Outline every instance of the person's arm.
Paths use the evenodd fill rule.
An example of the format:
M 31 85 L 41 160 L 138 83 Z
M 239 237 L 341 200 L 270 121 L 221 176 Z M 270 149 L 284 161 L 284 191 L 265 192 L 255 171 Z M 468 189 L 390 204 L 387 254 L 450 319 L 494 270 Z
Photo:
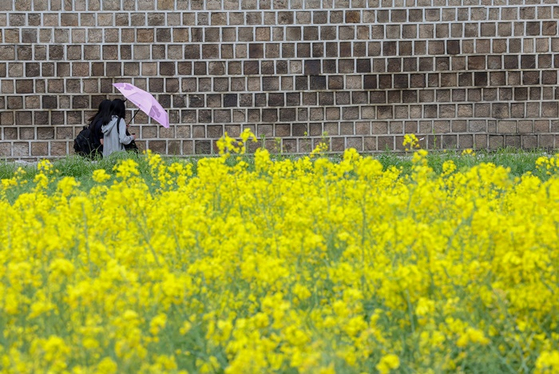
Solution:
M 131 143 L 135 138 L 135 135 L 126 136 L 126 123 L 124 119 L 120 119 L 119 124 L 118 122 L 119 130 L 119 140 L 121 144 L 127 145 Z

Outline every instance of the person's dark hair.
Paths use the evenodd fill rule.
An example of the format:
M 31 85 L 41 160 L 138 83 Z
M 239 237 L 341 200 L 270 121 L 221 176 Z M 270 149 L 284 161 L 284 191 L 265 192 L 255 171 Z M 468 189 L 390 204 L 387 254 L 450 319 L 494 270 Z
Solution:
M 125 118 L 126 110 L 126 108 L 123 100 L 120 99 L 116 99 L 112 101 L 111 108 L 111 115 L 116 116 L 123 119 Z
M 110 122 L 111 116 L 111 109 L 112 101 L 106 99 L 100 102 L 98 109 L 98 112 L 90 118 L 89 117 L 89 122 L 92 123 L 100 119 L 102 123 L 101 124 L 103 125 L 109 122 Z

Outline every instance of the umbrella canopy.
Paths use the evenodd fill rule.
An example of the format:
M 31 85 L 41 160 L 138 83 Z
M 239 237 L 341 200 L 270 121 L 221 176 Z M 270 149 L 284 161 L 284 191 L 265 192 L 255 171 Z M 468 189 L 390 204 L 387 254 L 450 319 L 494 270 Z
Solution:
M 122 94 L 125 98 L 133 103 L 141 110 L 164 127 L 169 129 L 169 120 L 167 112 L 164 109 L 151 94 L 129 83 L 115 83 L 114 85 Z

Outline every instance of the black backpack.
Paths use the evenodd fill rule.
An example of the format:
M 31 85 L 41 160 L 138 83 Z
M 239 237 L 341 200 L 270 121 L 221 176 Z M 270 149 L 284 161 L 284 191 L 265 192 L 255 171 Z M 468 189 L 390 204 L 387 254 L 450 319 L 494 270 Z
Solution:
M 74 147 L 75 153 L 81 156 L 90 158 L 93 157 L 95 149 L 91 141 L 91 131 L 88 126 L 84 126 L 77 136 L 74 141 Z

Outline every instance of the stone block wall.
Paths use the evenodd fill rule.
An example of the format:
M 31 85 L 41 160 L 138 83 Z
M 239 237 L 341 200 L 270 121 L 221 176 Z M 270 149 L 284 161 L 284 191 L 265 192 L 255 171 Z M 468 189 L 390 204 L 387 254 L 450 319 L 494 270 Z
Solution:
M 138 113 L 133 124 L 142 146 L 164 154 L 215 154 L 215 141 L 225 133 L 235 137 L 245 128 L 251 128 L 266 147 L 276 152 L 300 153 L 310 151 L 318 142 L 326 141 L 333 153 L 352 147 L 365 153 L 401 149 L 405 133 L 416 133 L 425 148 L 456 148 L 497 149 L 506 146 L 553 149 L 559 147 L 558 93 L 559 43 L 558 30 L 559 6 L 555 0 L 73 0 L 0 0 L 0 158 L 58 158 L 73 153 L 73 140 L 102 99 L 120 97 L 111 84 L 127 81 L 153 93 L 169 113 L 171 126 L 168 130 Z

